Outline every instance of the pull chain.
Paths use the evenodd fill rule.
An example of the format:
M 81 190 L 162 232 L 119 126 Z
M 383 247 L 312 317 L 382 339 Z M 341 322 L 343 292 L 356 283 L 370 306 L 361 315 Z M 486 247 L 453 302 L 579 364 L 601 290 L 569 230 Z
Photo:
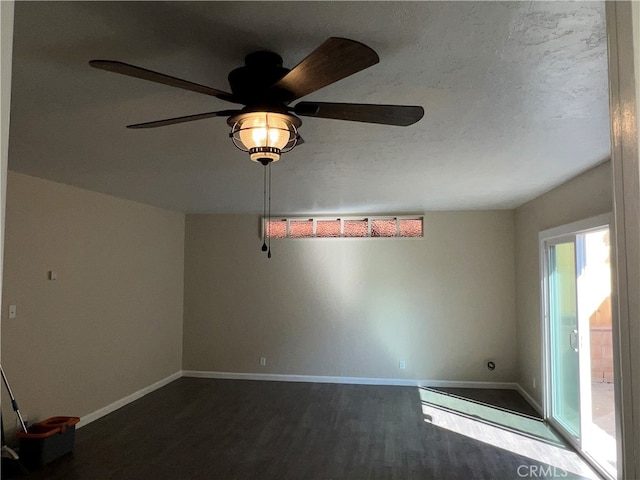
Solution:
M 264 165 L 263 176 L 263 244 L 261 249 L 264 253 L 268 248 L 266 242 L 267 233 L 266 226 L 266 214 L 267 192 L 266 193 L 267 185 L 267 165 Z
M 271 184 L 272 186 L 271 177 L 271 161 L 268 166 L 268 210 L 268 252 L 267 257 L 271 259 L 271 251 L 270 247 L 271 239 L 271 234 L 270 230 L 271 224 Z

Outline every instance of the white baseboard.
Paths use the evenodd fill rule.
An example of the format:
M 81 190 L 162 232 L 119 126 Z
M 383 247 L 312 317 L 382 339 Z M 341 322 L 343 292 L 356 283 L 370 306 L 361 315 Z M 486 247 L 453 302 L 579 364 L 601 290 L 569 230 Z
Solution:
M 183 370 L 183 376 L 187 377 L 221 379 L 248 380 L 271 381 L 294 382 L 328 383 L 347 384 L 376 385 L 409 386 L 419 386 L 418 380 L 404 379 L 376 378 L 358 377 L 325 376 L 303 375 L 271 374 L 245 373 L 205 371 Z
M 269 374 L 206 371 L 184 370 L 182 375 L 186 377 L 203 378 L 270 381 L 297 382 L 328 383 L 345 384 L 375 385 L 441 387 L 460 388 L 512 389 L 517 390 L 517 383 L 501 382 L 455 381 L 403 379 L 391 378 L 359 377 L 326 376 L 304 375 Z
M 518 391 L 527 401 L 538 413 L 542 418 L 543 416 L 543 409 L 533 397 L 518 383 L 516 383 L 517 388 L 516 388 Z
M 76 428 L 80 428 L 140 398 L 172 382 L 177 379 L 182 377 L 182 371 L 178 371 L 173 374 L 159 381 L 133 393 L 102 408 L 80 418 L 80 422 L 76 426 Z

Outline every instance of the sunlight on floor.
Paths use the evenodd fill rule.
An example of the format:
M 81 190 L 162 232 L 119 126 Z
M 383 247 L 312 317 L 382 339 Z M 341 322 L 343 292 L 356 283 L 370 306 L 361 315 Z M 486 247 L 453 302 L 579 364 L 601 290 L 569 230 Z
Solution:
M 563 441 L 548 427 L 542 421 L 523 415 L 492 407 L 428 389 L 419 388 L 425 422 L 531 459 L 586 478 L 595 479 L 600 478 L 576 453 L 566 447 Z
M 592 422 L 588 424 L 589 431 L 585 438 L 587 443 L 585 448 L 612 477 L 616 478 L 617 460 L 617 449 L 616 440 L 615 417 L 614 383 L 599 383 L 593 382 L 591 386 L 592 400 Z
M 599 465 L 607 471 L 612 477 L 616 477 L 617 461 L 617 452 L 616 439 L 597 425 L 592 424 L 589 426 L 590 430 L 587 436 L 589 439 L 590 444 L 587 448 L 587 452 L 593 456 L 597 460 Z

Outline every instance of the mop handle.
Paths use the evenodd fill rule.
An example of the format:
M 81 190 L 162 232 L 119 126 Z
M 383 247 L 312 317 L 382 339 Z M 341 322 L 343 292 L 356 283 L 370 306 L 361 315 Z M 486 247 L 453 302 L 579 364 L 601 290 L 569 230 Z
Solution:
M 27 429 L 21 414 L 16 400 L 13 394 L 9 384 L 7 378 L 1 365 L 0 366 L 0 372 L 2 376 L 3 381 L 6 387 L 10 397 L 12 404 L 13 409 L 16 413 L 20 422 L 22 428 L 25 433 L 27 432 Z

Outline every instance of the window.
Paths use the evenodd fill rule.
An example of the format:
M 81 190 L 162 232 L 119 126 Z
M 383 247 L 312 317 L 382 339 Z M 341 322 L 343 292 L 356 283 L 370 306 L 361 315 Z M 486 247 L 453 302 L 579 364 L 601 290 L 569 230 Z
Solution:
M 304 220 L 290 220 L 289 237 L 294 238 L 298 238 L 313 237 L 313 219 L 306 219 Z
M 397 219 L 372 219 L 371 222 L 371 237 L 393 237 L 397 236 Z
M 280 218 L 267 222 L 267 227 L 266 237 L 271 238 L 364 238 L 368 237 L 383 238 L 401 238 L 423 237 L 423 216 L 403 216 L 401 217 L 338 218 Z
M 285 218 L 281 220 L 271 221 L 267 226 L 267 237 L 274 238 L 286 238 L 287 234 L 287 222 Z
M 341 237 L 341 222 L 338 218 L 337 220 L 317 220 L 316 227 L 316 237 Z
M 421 218 L 419 219 L 399 219 L 399 236 L 404 237 L 423 237 L 423 222 Z
M 368 224 L 368 219 L 362 220 L 344 220 L 344 227 L 343 231 L 344 237 L 367 237 L 369 229 Z

